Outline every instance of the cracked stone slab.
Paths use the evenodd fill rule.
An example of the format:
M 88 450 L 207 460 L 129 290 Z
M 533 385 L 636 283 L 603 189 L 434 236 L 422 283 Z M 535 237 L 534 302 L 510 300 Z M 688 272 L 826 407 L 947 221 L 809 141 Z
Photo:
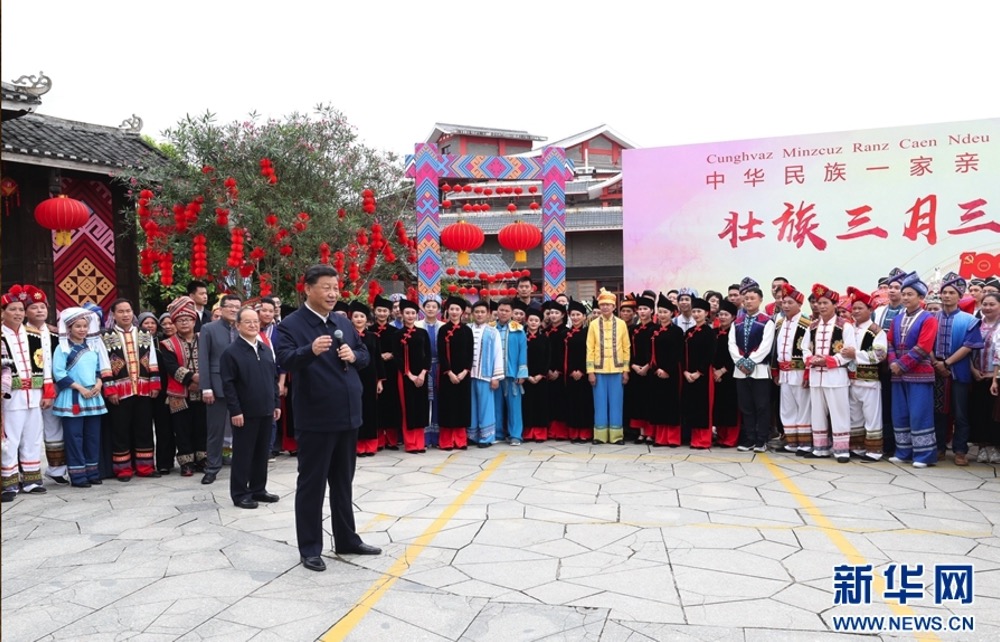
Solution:
M 553 606 L 492 603 L 483 608 L 459 640 L 471 642 L 508 642 L 512 640 L 543 640 L 550 636 L 559 636 L 564 639 L 587 640 L 599 641 L 601 631 L 608 615 L 608 609 Z

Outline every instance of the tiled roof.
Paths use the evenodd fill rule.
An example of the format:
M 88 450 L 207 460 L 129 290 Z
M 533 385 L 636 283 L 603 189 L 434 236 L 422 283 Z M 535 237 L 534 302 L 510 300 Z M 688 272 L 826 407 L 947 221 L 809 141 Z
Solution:
M 504 261 L 502 256 L 498 254 L 469 253 L 469 265 L 462 268 L 480 273 L 494 274 L 498 272 L 505 272 L 511 269 L 509 265 Z M 446 266 L 452 266 L 457 265 L 457 254 L 449 251 L 444 251 L 442 254 L 442 264 Z
M 595 137 L 599 135 L 604 135 L 617 143 L 626 149 L 632 149 L 637 147 L 634 143 L 627 139 L 614 129 L 606 124 L 603 124 L 593 128 L 573 135 L 563 139 L 548 143 L 544 146 L 551 147 L 560 147 L 566 149 L 571 148 Z M 542 146 L 529 151 L 518 154 L 516 156 L 530 157 L 542 155 Z
M 427 138 L 427 142 L 436 142 L 442 135 L 451 134 L 497 138 L 514 139 L 536 141 L 545 141 L 547 137 L 531 134 L 524 130 L 511 130 L 489 127 L 471 126 L 443 123 L 435 123 L 434 128 Z
M 90 166 L 97 170 L 109 168 L 132 166 L 145 166 L 159 161 L 161 156 L 135 133 L 123 131 L 117 128 L 66 120 L 38 114 L 28 114 L 18 119 L 5 121 L 2 125 L 2 141 L 5 160 L 16 160 L 7 155 L 20 155 L 73 163 L 82 166 Z
M 10 83 L 4 82 L 0 83 L 3 102 L 18 103 L 21 108 L 29 108 L 36 107 L 41 104 L 41 98 L 36 95 L 32 95 L 26 92 L 21 88 Z
M 585 208 L 569 210 L 566 215 L 566 226 L 567 232 L 596 231 L 622 229 L 622 207 L 602 207 L 600 208 Z M 440 215 L 440 224 L 442 228 L 461 219 L 475 224 L 481 228 L 485 234 L 497 234 L 502 228 L 516 220 L 522 220 L 527 223 L 538 226 L 542 226 L 541 213 L 519 212 L 513 215 L 505 213 L 449 215 Z
M 498 254 L 469 253 L 469 265 L 461 268 L 471 270 L 480 273 L 486 273 L 493 274 L 510 270 L 510 266 L 504 261 L 502 256 Z M 458 265 L 457 258 L 457 253 L 442 249 L 441 256 L 442 265 L 447 266 L 454 266 Z M 415 276 L 417 273 L 417 266 L 413 265 L 407 264 L 406 268 L 410 274 Z

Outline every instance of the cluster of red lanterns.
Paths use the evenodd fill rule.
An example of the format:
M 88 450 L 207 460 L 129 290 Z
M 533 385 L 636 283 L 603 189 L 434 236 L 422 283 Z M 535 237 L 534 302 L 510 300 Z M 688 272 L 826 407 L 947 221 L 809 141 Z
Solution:
M 149 277 L 153 274 L 155 258 L 157 258 L 155 251 L 151 248 L 147 247 L 142 249 L 140 252 L 140 273 L 145 277 Z
M 499 186 L 495 189 L 478 185 L 458 185 L 452 186 L 446 183 L 440 186 L 442 193 L 470 193 L 481 194 L 487 196 L 498 195 L 496 196 L 510 195 L 519 196 L 524 193 L 524 189 L 519 186 Z M 537 186 L 533 185 L 528 187 L 527 191 L 531 194 L 536 194 L 538 190 Z
M 234 227 L 231 232 L 231 247 L 227 264 L 231 268 L 238 268 L 244 264 L 244 233 L 242 229 L 238 227 Z
M 472 270 L 457 269 L 449 266 L 444 272 L 449 276 L 456 276 L 460 279 L 466 279 L 471 281 L 478 280 L 483 287 L 478 287 L 474 284 L 463 285 L 452 283 L 447 286 L 448 292 L 461 295 L 478 295 L 482 297 L 513 296 L 517 294 L 516 288 L 508 287 L 492 287 L 504 285 L 504 282 L 528 276 L 532 273 L 528 269 L 516 271 L 500 272 L 494 274 L 478 273 Z
M 377 280 L 373 280 L 369 282 L 368 287 L 369 292 L 368 295 L 368 302 L 369 306 L 372 306 L 376 297 L 385 291 L 384 289 Z
M 362 208 L 364 212 L 370 215 L 374 214 L 376 210 L 376 201 L 374 196 L 374 192 L 370 189 L 366 189 L 362 191 Z
M 159 266 L 162 285 L 169 286 L 173 285 L 173 253 L 168 251 L 160 255 L 159 260 Z
M 319 249 L 320 263 L 325 264 L 329 264 L 330 260 L 331 249 L 328 243 L 324 241 L 319 245 Z
M 193 242 L 191 260 L 191 270 L 192 276 L 199 279 L 208 275 L 207 244 L 206 237 L 202 234 L 194 235 Z
M 272 161 L 268 158 L 265 157 L 260 160 L 260 175 L 267 179 L 270 184 L 275 184 L 278 182 L 278 178 L 273 167 Z
M 296 232 L 303 232 L 307 229 L 309 221 L 311 217 L 307 212 L 299 212 L 297 215 L 297 220 L 293 223 L 293 227 Z
M 215 209 L 216 219 L 216 224 L 220 227 L 227 227 L 229 222 L 229 216 L 230 212 L 228 209 L 219 207 Z
M 151 190 L 145 189 L 140 191 L 137 210 L 140 226 L 146 234 L 147 243 L 147 247 L 152 247 L 153 240 L 159 236 L 164 235 L 153 217 L 153 212 L 149 205 L 154 195 Z M 150 275 L 152 271 L 152 259 L 150 259 Z
M 224 181 L 224 186 L 231 201 L 236 202 L 239 196 L 239 192 L 235 178 L 231 177 L 227 177 Z
M 478 185 L 451 186 L 446 183 L 441 186 L 442 193 L 473 193 L 487 197 L 508 195 L 516 198 L 522 195 L 525 190 L 521 187 L 500 186 L 495 189 Z M 487 202 L 480 203 L 466 203 L 462 205 L 462 211 L 466 213 L 483 213 L 491 211 L 491 205 Z M 517 211 L 518 205 L 512 200 L 505 208 L 512 214 Z M 445 210 L 452 207 L 453 203 L 450 199 L 444 199 L 440 204 Z M 528 206 L 533 211 L 540 209 L 540 204 L 533 200 Z M 537 186 L 528 186 L 528 193 L 532 195 L 536 194 L 538 190 Z
M 268 273 L 263 273 L 259 275 L 260 285 L 259 290 L 260 296 L 265 297 L 270 296 L 272 292 L 271 275 Z
M 188 226 L 195 223 L 202 208 L 202 204 L 204 200 L 203 196 L 198 196 L 186 205 L 178 203 L 173 206 L 175 228 L 178 233 L 183 233 L 188 230 Z

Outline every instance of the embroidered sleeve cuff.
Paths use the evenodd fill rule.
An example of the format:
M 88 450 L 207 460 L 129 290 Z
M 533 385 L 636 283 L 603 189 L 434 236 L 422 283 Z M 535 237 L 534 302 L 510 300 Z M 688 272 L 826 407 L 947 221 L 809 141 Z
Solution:
M 57 388 L 61 391 L 70 388 L 74 382 L 72 378 L 67 375 L 67 376 L 57 381 L 56 384 Z

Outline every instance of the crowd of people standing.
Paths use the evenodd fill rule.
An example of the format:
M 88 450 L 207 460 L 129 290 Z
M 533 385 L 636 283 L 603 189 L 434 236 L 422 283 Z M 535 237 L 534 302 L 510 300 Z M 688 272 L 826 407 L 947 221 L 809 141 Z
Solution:
M 721 292 L 698 293 L 690 288 L 618 297 L 604 290 L 588 305 L 563 295 L 543 303 L 534 298 L 531 279 L 523 278 L 513 299 L 467 301 L 461 297 L 429 298 L 421 306 L 398 295 L 372 302 L 331 300 L 332 312 L 347 318 L 328 339 L 336 347 L 357 341 L 369 358 L 354 364 L 362 386 L 355 456 L 370 457 L 385 449 L 421 454 L 429 447 L 449 450 L 551 440 L 579 443 L 732 448 L 763 453 L 769 447 L 804 457 L 906 462 L 920 469 L 944 459 L 950 446 L 956 465 L 968 465 L 973 444 L 978 462 L 1000 464 L 1000 410 L 996 376 L 1000 367 L 1000 279 L 968 281 L 950 272 L 933 292 L 916 274 L 894 269 L 870 288 L 849 287 L 842 293 L 820 283 L 801 291 L 781 276 L 773 280 L 768 305 L 760 285 L 749 277 Z M 281 302 L 267 296 L 248 301 L 226 293 L 209 309 L 207 284 L 196 281 L 161 314 L 135 312 L 131 301 L 115 300 L 106 324 L 101 309 L 92 305 L 61 310 L 57 329 L 48 325 L 48 300 L 36 286 L 15 286 L 3 295 L 3 500 L 45 491 L 41 462 L 44 445 L 49 480 L 84 488 L 112 478 L 123 482 L 174 473 L 213 484 L 225 464 L 233 464 L 229 488 L 235 505 L 247 509 L 278 498 L 266 490 L 267 461 L 283 451 L 296 455 L 300 433 L 289 394 L 298 354 L 281 347 Z

